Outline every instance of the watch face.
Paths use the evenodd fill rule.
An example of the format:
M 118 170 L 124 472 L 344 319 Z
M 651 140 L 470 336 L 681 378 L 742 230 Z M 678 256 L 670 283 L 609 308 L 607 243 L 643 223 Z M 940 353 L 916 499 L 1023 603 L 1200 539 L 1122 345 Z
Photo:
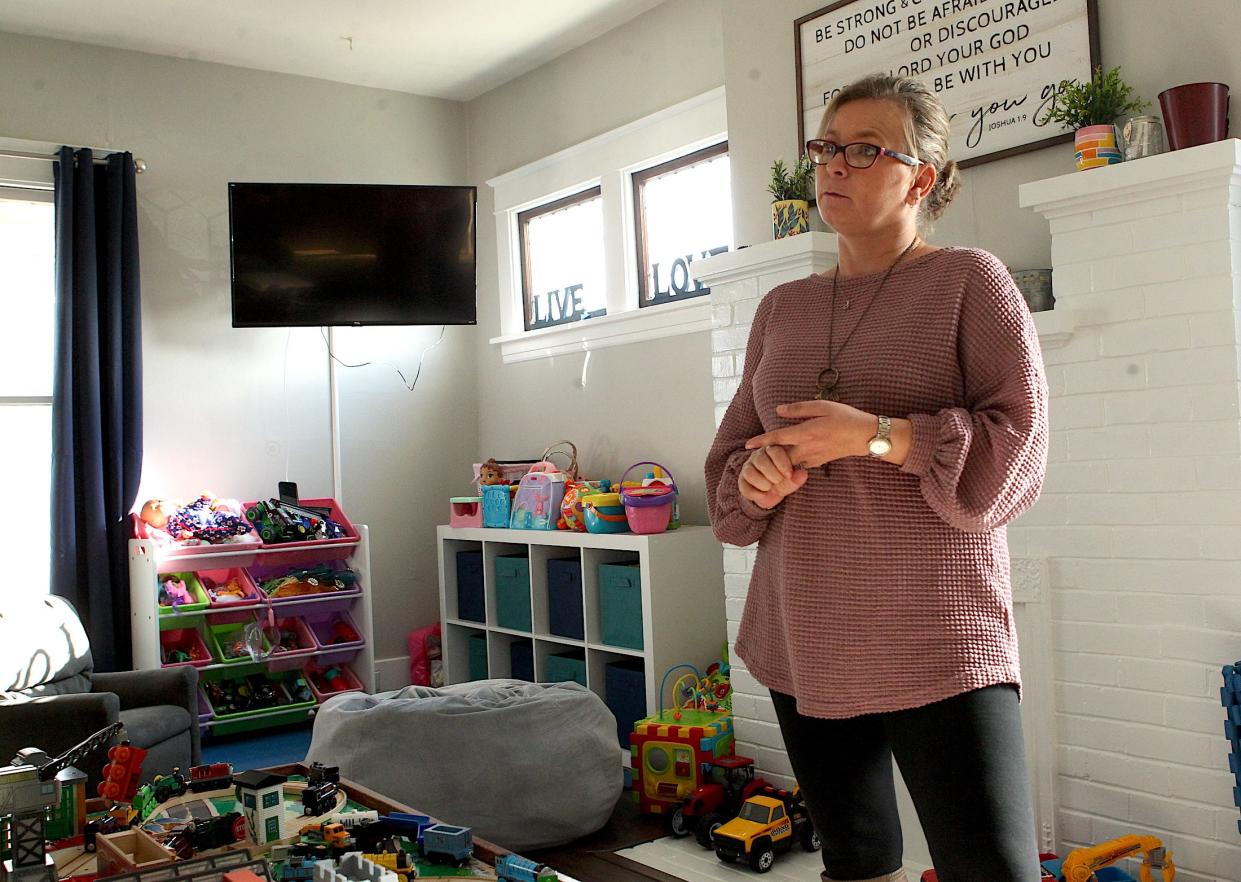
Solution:
M 883 456 L 890 452 L 892 445 L 890 440 L 881 438 L 874 438 L 869 443 L 869 452 L 875 456 Z

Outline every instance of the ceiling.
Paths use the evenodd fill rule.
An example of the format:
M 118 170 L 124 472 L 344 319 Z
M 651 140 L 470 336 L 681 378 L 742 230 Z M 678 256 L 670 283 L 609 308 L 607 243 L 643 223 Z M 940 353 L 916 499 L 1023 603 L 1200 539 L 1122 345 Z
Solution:
M 0 31 L 10 32 L 298 75 L 461 101 L 470 100 L 588 41 L 660 4 L 664 0 L 105 0 L 3 0 L 0 4 Z

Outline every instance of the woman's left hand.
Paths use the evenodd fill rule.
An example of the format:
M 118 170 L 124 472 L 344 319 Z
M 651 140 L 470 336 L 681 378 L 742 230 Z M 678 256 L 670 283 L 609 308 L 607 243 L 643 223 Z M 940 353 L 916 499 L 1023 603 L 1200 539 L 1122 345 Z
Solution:
M 811 400 L 776 406 L 777 415 L 785 418 L 803 420 L 798 424 L 762 434 L 747 440 L 746 449 L 754 449 L 769 445 L 781 445 L 787 449 L 790 461 L 803 469 L 814 468 L 841 458 L 865 454 L 868 440 L 874 436 L 877 428 L 877 417 L 841 402 L 825 400 Z

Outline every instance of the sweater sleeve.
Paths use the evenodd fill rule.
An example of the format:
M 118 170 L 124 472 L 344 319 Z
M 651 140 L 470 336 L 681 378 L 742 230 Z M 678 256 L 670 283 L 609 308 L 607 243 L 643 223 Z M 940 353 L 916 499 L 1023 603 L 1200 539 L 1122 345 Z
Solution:
M 764 431 L 753 397 L 753 376 L 762 358 L 764 338 L 773 300 L 770 293 L 760 301 L 749 333 L 741 382 L 723 417 L 705 463 L 705 483 L 708 501 L 708 512 L 714 535 L 719 541 L 738 546 L 747 546 L 759 540 L 764 532 L 768 521 L 776 509 L 764 509 L 741 496 L 738 486 L 739 473 L 752 452 L 745 449 L 745 442 Z
M 964 390 L 964 407 L 950 407 L 933 414 L 909 414 L 913 432 L 909 452 L 901 470 L 919 477 L 921 493 L 930 507 L 948 524 L 965 532 L 986 532 L 1005 525 L 1027 510 L 1039 497 L 1045 472 L 1048 441 L 1048 392 L 1036 330 L 1031 315 L 1007 270 L 997 258 L 989 254 L 967 282 L 958 325 L 958 354 Z

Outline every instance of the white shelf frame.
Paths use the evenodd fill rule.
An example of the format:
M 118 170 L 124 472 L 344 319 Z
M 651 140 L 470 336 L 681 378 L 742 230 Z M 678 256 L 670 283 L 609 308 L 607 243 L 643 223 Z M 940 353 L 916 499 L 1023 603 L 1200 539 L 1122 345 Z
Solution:
M 648 714 L 660 708 L 659 686 L 664 673 L 672 666 L 689 662 L 700 669 L 719 659 L 727 638 L 721 546 L 707 526 L 687 526 L 657 535 L 607 534 L 491 528 L 458 528 L 437 526 L 440 606 L 444 630 L 442 643 L 445 683 L 468 682 L 468 634 L 479 633 L 487 637 L 489 677 L 508 677 L 511 672 L 507 648 L 514 638 L 533 641 L 536 680 L 541 680 L 546 649 L 575 649 L 585 654 L 587 687 L 605 698 L 604 664 L 617 658 L 642 659 Z M 600 640 L 597 565 L 601 562 L 638 559 L 641 583 L 643 650 L 607 645 Z M 556 557 L 581 559 L 585 640 L 551 634 L 548 630 L 546 560 Z M 496 626 L 494 567 L 495 555 L 525 550 L 530 560 L 532 631 L 526 632 Z M 456 551 L 477 550 L 482 551 L 486 623 L 479 623 L 457 617 Z
M 222 547 L 219 551 L 177 556 L 162 554 L 159 544 L 150 539 L 130 539 L 129 544 L 129 571 L 133 664 L 136 669 L 153 669 L 162 667 L 160 655 L 160 621 L 168 621 L 169 615 L 159 616 L 157 599 L 158 575 L 162 572 L 188 572 L 264 565 L 265 559 L 288 552 L 282 548 Z M 363 645 L 349 666 L 368 694 L 374 690 L 374 642 L 372 608 L 373 585 L 369 551 L 369 531 L 366 525 L 354 525 L 361 539 L 346 561 L 357 576 L 362 589 L 348 610 L 363 640 Z M 249 610 L 267 610 L 267 603 L 251 603 L 169 614 L 184 619 L 188 627 L 217 615 Z M 306 606 L 340 599 L 329 595 L 299 599 L 294 605 L 304 613 Z M 243 669 L 254 666 L 248 663 L 206 665 L 199 670 Z M 305 662 L 341 650 L 327 649 L 297 657 Z M 244 717 L 230 718 L 229 722 L 272 714 L 279 710 L 265 709 Z M 269 662 L 282 660 L 278 655 L 255 664 L 266 669 Z

